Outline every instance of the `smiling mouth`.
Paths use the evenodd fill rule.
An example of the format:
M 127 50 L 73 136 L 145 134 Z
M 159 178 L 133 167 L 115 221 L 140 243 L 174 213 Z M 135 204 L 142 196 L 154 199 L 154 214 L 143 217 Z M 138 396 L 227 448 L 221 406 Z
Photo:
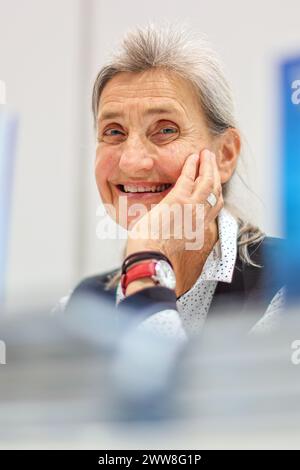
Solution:
M 173 185 L 169 183 L 162 183 L 160 184 L 155 184 L 147 186 L 130 184 L 126 185 L 119 184 L 117 187 L 119 190 L 125 194 L 146 194 L 161 193 L 165 191 Z

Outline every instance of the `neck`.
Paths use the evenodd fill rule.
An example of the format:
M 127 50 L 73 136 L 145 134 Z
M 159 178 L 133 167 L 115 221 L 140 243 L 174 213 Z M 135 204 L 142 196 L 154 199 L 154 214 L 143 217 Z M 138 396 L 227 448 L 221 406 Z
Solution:
M 186 250 L 179 254 L 171 260 L 176 276 L 176 296 L 178 298 L 190 289 L 194 284 L 200 275 L 202 271 L 207 258 L 218 239 L 218 229 L 217 220 L 213 221 L 205 232 L 204 237 L 204 243 L 201 250 Z

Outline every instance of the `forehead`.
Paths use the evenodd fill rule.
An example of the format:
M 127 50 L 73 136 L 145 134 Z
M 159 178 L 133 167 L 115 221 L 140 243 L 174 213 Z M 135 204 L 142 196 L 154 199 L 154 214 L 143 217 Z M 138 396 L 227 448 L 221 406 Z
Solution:
M 196 91 L 190 82 L 173 73 L 156 69 L 140 72 L 142 73 L 121 72 L 115 75 L 105 86 L 100 96 L 98 117 L 109 111 L 117 111 L 124 103 L 128 104 L 132 103 L 151 106 L 160 104 L 172 108 L 178 112 L 185 113 L 195 110 L 199 113 L 200 107 Z

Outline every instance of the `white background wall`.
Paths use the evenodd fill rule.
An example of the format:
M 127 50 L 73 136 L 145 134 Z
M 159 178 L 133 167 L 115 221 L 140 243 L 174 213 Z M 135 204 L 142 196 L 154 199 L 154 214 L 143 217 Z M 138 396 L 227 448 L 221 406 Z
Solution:
M 153 0 L 149 2 L 134 0 L 107 2 L 100 0 L 0 0 L 0 79 L 6 81 L 8 106 L 18 112 L 20 121 L 16 172 L 14 185 L 7 288 L 9 305 L 27 302 L 35 296 L 51 302 L 70 288 L 83 276 L 118 266 L 121 243 L 114 241 L 101 241 L 96 238 L 96 210 L 99 204 L 93 173 L 94 146 L 90 102 L 93 80 L 106 55 L 127 29 L 151 20 L 185 20 L 193 28 L 206 33 L 222 57 L 235 93 L 240 126 L 249 145 L 247 150 L 248 168 L 251 186 L 264 203 L 257 220 L 268 233 L 280 235 L 280 226 L 277 215 L 278 200 L 276 194 L 278 172 L 276 168 L 277 134 L 274 117 L 276 109 L 276 61 L 284 55 L 300 51 L 300 4 L 298 0 L 240 2 L 236 0 L 219 1 L 186 0 L 182 2 Z

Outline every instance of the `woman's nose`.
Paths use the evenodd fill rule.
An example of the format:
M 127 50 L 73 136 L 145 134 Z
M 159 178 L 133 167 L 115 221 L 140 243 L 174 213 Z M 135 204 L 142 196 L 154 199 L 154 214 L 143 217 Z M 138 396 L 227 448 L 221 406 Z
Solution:
M 146 147 L 140 140 L 136 139 L 128 139 L 125 144 L 119 162 L 119 166 L 123 173 L 130 175 L 136 175 L 144 170 L 151 170 L 153 166 L 154 161 Z

